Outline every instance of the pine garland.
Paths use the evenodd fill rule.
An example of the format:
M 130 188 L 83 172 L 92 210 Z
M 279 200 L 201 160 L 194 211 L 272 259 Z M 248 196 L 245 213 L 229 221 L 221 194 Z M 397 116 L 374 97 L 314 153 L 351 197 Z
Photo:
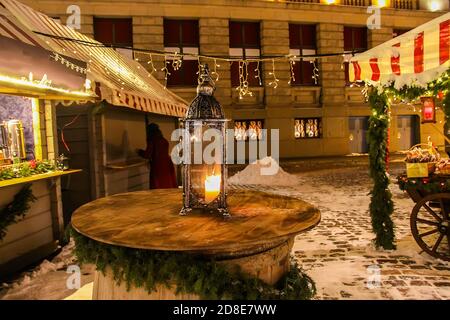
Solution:
M 430 82 L 426 87 L 414 86 L 405 86 L 399 89 L 395 89 L 394 84 L 380 88 L 373 88 L 368 97 L 369 104 L 371 108 L 372 114 L 369 119 L 368 141 L 369 145 L 370 174 L 374 182 L 373 188 L 371 192 L 371 202 L 369 207 L 372 221 L 372 229 L 376 235 L 375 246 L 387 249 L 395 249 L 395 241 L 394 224 L 391 218 L 394 208 L 392 200 L 392 195 L 388 188 L 389 186 L 389 177 L 386 168 L 387 151 L 389 118 L 389 108 L 388 97 L 400 98 L 406 101 L 412 101 L 424 95 L 430 95 L 437 96 L 443 94 L 445 95 L 442 103 L 446 121 L 446 127 L 450 128 L 450 68 L 438 78 Z M 406 184 L 399 180 L 399 184 L 401 188 L 417 183 L 427 189 L 437 190 L 442 187 L 442 183 L 427 185 L 428 181 L 417 181 Z
M 0 181 L 18 178 L 28 177 L 33 175 L 46 173 L 51 172 L 56 170 L 56 165 L 50 161 L 38 161 L 33 160 L 3 167 L 0 170 Z
M 378 94 L 376 90 L 372 90 L 369 95 L 369 102 L 372 112 L 369 121 L 368 139 L 369 145 L 370 175 L 374 183 L 371 193 L 370 213 L 372 224 L 372 228 L 376 236 L 375 240 L 375 244 L 377 248 L 381 247 L 385 249 L 395 249 L 395 245 L 394 224 L 391 218 L 394 208 L 392 199 L 392 195 L 388 188 L 389 184 L 389 178 L 386 169 L 386 159 L 388 132 L 389 125 L 388 104 L 387 96 L 384 94 Z
M 17 223 L 20 219 L 24 217 L 29 210 L 32 202 L 36 201 L 36 199 L 32 192 L 31 188 L 31 184 L 27 184 L 15 195 L 13 201 L 4 208 L 0 210 L 0 243 L 6 235 L 6 231 L 7 227 L 14 223 Z
M 176 293 L 184 293 L 195 294 L 204 299 L 235 299 L 246 300 L 269 299 L 304 300 L 310 299 L 316 294 L 314 281 L 301 271 L 295 263 L 291 267 L 290 271 L 282 278 L 276 286 L 271 286 L 256 277 L 252 277 L 244 273 L 239 269 L 232 273 L 223 266 L 212 260 L 190 254 L 177 253 L 129 248 L 105 244 L 93 240 L 78 233 L 73 228 L 71 232 L 76 244 L 74 252 L 80 264 L 87 263 L 95 264 L 100 272 L 105 273 L 107 266 L 111 268 L 117 284 L 125 282 L 129 291 L 131 285 L 138 287 L 143 287 L 150 293 L 156 289 L 156 285 L 161 284 L 169 288 L 172 281 L 176 284 Z
M 450 180 L 447 176 L 433 175 L 429 177 L 421 178 L 409 178 L 405 175 L 401 175 L 397 177 L 399 187 L 402 191 L 411 190 L 416 190 L 420 192 L 424 192 L 428 194 L 437 193 L 446 193 L 450 192 Z

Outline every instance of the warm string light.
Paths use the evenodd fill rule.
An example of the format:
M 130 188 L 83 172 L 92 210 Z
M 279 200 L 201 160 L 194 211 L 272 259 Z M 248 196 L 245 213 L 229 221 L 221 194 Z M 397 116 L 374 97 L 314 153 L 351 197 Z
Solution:
M 47 78 L 47 75 L 44 75 L 42 79 L 38 80 L 39 79 L 35 80 L 31 71 L 28 77 L 29 78 L 23 77 L 19 79 L 0 74 L 0 82 L 3 82 L 17 86 L 21 86 L 34 88 L 46 90 L 52 90 L 61 93 L 86 98 L 91 97 L 91 92 L 87 91 L 88 92 L 78 91 L 72 91 L 65 89 L 56 87 L 52 85 L 52 81 Z
M 317 61 L 316 60 L 312 60 L 314 61 L 309 62 L 313 64 L 313 72 L 312 79 L 314 79 L 314 83 L 317 85 L 318 84 L 319 74 L 319 70 L 317 65 Z
M 166 89 L 167 88 L 168 76 L 172 74 L 168 71 L 167 64 L 169 63 L 167 59 L 167 56 L 165 56 L 164 61 L 164 67 L 160 70 L 163 71 L 165 76 L 164 77 L 165 84 L 164 85 L 164 89 Z
M 153 58 L 151 54 L 149 54 L 149 61 L 148 59 L 147 63 L 150 67 L 150 75 L 151 75 L 155 72 L 157 72 L 157 70 L 154 65 L 153 60 Z
M 304 57 L 312 59 L 317 59 L 332 56 L 341 56 L 345 59 L 348 54 L 354 54 L 359 52 L 348 51 L 324 54 L 302 55 L 298 56 L 289 54 L 276 56 L 270 56 L 258 58 L 244 59 L 236 57 L 219 57 L 209 56 L 192 53 L 185 53 L 151 50 L 140 48 L 135 48 L 106 45 L 95 42 L 88 41 L 38 32 L 35 33 L 60 41 L 67 41 L 89 47 L 100 49 L 127 49 L 132 51 L 135 55 L 139 54 L 148 55 L 150 59 L 146 62 L 149 66 L 149 72 L 148 77 L 158 71 L 153 60 L 153 56 L 160 56 L 164 57 L 164 67 L 160 70 L 164 72 L 164 78 L 166 86 L 168 79 L 171 74 L 167 67 L 167 63 L 171 63 L 174 71 L 181 70 L 184 56 L 196 57 L 199 62 L 200 58 L 214 61 L 214 70 L 211 74 L 215 77 L 215 81 L 219 81 L 219 75 L 216 69 L 220 67 L 217 61 L 237 62 L 241 66 L 240 83 L 238 90 L 241 92 L 240 97 L 251 94 L 248 84 L 248 67 L 249 63 L 257 62 L 258 66 L 255 70 L 255 78 L 257 78 L 260 86 L 262 82 L 259 65 L 262 62 L 272 62 L 272 71 L 268 74 L 273 77 L 269 83 L 274 89 L 277 88 L 280 80 L 276 77 L 274 64 L 275 60 L 280 61 L 286 61 L 290 64 L 291 76 L 288 82 L 291 85 L 295 80 L 294 70 L 295 60 Z M 116 66 L 110 66 L 109 62 L 105 68 L 105 73 L 109 75 L 112 73 L 120 76 L 135 83 L 144 89 L 148 88 L 147 84 L 144 82 L 130 70 L 124 67 L 121 63 L 122 58 L 117 61 Z M 315 60 L 312 76 L 316 84 L 318 83 L 319 71 L 317 67 L 317 63 Z M 105 53 L 101 52 L 104 61 L 110 60 L 109 57 L 105 57 Z M 88 72 L 89 68 L 84 70 L 78 67 L 81 72 Z M 72 49 L 74 54 L 78 55 L 81 53 Z M 141 69 L 140 65 L 136 65 L 135 69 Z M 68 51 L 60 46 L 62 52 Z M 89 63 L 93 63 L 93 59 L 89 59 Z M 73 65 L 74 70 L 77 70 L 77 66 Z M 117 51 L 113 51 L 118 55 L 120 55 Z M 118 68 L 125 69 L 117 71 Z M 92 57 L 92 53 L 88 54 Z
M 254 70 L 256 74 L 255 77 L 258 81 L 259 85 L 262 86 L 262 80 L 260 74 L 260 63 L 258 60 L 256 68 Z
M 296 56 L 295 56 L 290 59 L 289 58 L 290 70 L 290 79 L 288 83 L 289 85 L 295 82 L 296 81 L 295 77 L 294 66 L 296 62 L 295 61 Z
M 177 71 L 181 68 L 183 60 L 182 61 L 182 56 L 179 55 L 178 52 L 174 52 L 176 53 L 171 57 L 172 61 L 172 66 L 173 70 Z
M 277 79 L 275 72 L 275 62 L 276 61 L 272 60 L 272 71 L 270 72 L 269 73 L 270 76 L 272 76 L 272 81 L 269 82 L 269 86 L 272 86 L 275 90 L 278 86 L 279 79 Z
M 248 64 L 247 60 L 241 60 L 237 63 L 239 63 L 238 67 L 239 73 L 239 86 L 235 89 L 238 91 L 239 95 L 239 99 L 243 99 L 246 95 L 253 96 L 253 94 L 250 90 L 249 88 L 248 77 Z
M 84 68 L 77 65 L 66 59 L 62 56 L 57 53 L 55 53 L 49 57 L 55 60 L 55 62 L 59 62 L 72 70 L 73 70 L 82 74 L 87 74 L 87 68 Z
M 198 84 L 201 84 L 202 81 L 201 76 L 202 70 L 202 66 L 200 61 L 200 57 L 197 57 L 198 69 L 196 73 L 198 78 L 197 81 L 198 79 Z
M 217 59 L 214 59 L 214 69 L 211 73 L 211 75 L 215 77 L 214 82 L 220 81 L 219 80 L 219 73 L 217 71 L 218 68 L 220 68 L 220 66 L 221 65 L 217 64 Z

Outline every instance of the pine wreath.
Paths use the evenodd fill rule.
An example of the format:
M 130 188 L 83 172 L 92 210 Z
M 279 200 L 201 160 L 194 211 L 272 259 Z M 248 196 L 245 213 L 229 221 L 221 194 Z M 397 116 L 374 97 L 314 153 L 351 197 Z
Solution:
M 0 243 L 6 235 L 6 230 L 11 224 L 16 223 L 26 215 L 30 208 L 32 202 L 36 201 L 36 199 L 32 192 L 31 188 L 31 184 L 27 184 L 15 195 L 13 201 L 7 205 L 7 206 L 0 210 Z

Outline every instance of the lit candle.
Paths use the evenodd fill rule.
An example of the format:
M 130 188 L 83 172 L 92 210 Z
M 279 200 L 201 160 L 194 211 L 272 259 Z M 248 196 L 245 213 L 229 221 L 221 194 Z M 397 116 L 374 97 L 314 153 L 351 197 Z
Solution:
M 215 200 L 220 193 L 221 177 L 220 175 L 213 175 L 211 176 L 207 176 L 205 180 L 205 203 L 209 203 Z

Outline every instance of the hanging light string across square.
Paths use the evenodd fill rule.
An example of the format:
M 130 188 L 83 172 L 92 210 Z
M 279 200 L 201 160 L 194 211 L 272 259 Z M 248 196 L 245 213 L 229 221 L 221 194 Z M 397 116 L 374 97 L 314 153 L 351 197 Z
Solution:
M 196 58 L 200 65 L 200 59 L 207 60 L 211 60 L 213 67 L 213 73 L 216 83 L 220 78 L 218 69 L 220 68 L 219 62 L 238 63 L 239 80 L 239 84 L 236 88 L 241 99 L 246 95 L 253 96 L 248 84 L 248 67 L 251 62 L 255 63 L 259 66 L 260 63 L 267 62 L 271 64 L 272 69 L 270 73 L 271 80 L 269 85 L 275 89 L 277 88 L 279 80 L 275 77 L 275 61 L 289 63 L 291 76 L 289 82 L 290 85 L 295 79 L 293 66 L 295 62 L 304 59 L 317 59 L 335 56 L 342 56 L 343 60 L 348 55 L 354 55 L 363 51 L 349 51 L 321 54 L 277 55 L 263 56 L 258 58 L 254 57 L 242 58 L 230 56 L 218 56 L 189 53 L 172 52 L 139 48 L 127 46 L 113 45 L 106 45 L 96 41 L 90 41 L 55 35 L 42 32 L 34 31 L 38 35 L 54 39 L 60 41 L 67 41 L 94 48 L 107 48 L 132 50 L 136 57 L 135 60 L 149 65 L 149 76 L 157 71 L 153 57 L 159 56 L 164 58 L 164 64 L 161 69 L 164 73 L 165 86 L 171 74 L 166 66 L 170 63 L 174 71 L 178 71 L 182 66 L 184 57 Z M 318 84 L 318 78 L 319 74 L 316 62 L 314 61 L 314 68 L 313 78 L 315 83 Z M 255 77 L 257 78 L 260 85 L 262 84 L 259 67 Z

